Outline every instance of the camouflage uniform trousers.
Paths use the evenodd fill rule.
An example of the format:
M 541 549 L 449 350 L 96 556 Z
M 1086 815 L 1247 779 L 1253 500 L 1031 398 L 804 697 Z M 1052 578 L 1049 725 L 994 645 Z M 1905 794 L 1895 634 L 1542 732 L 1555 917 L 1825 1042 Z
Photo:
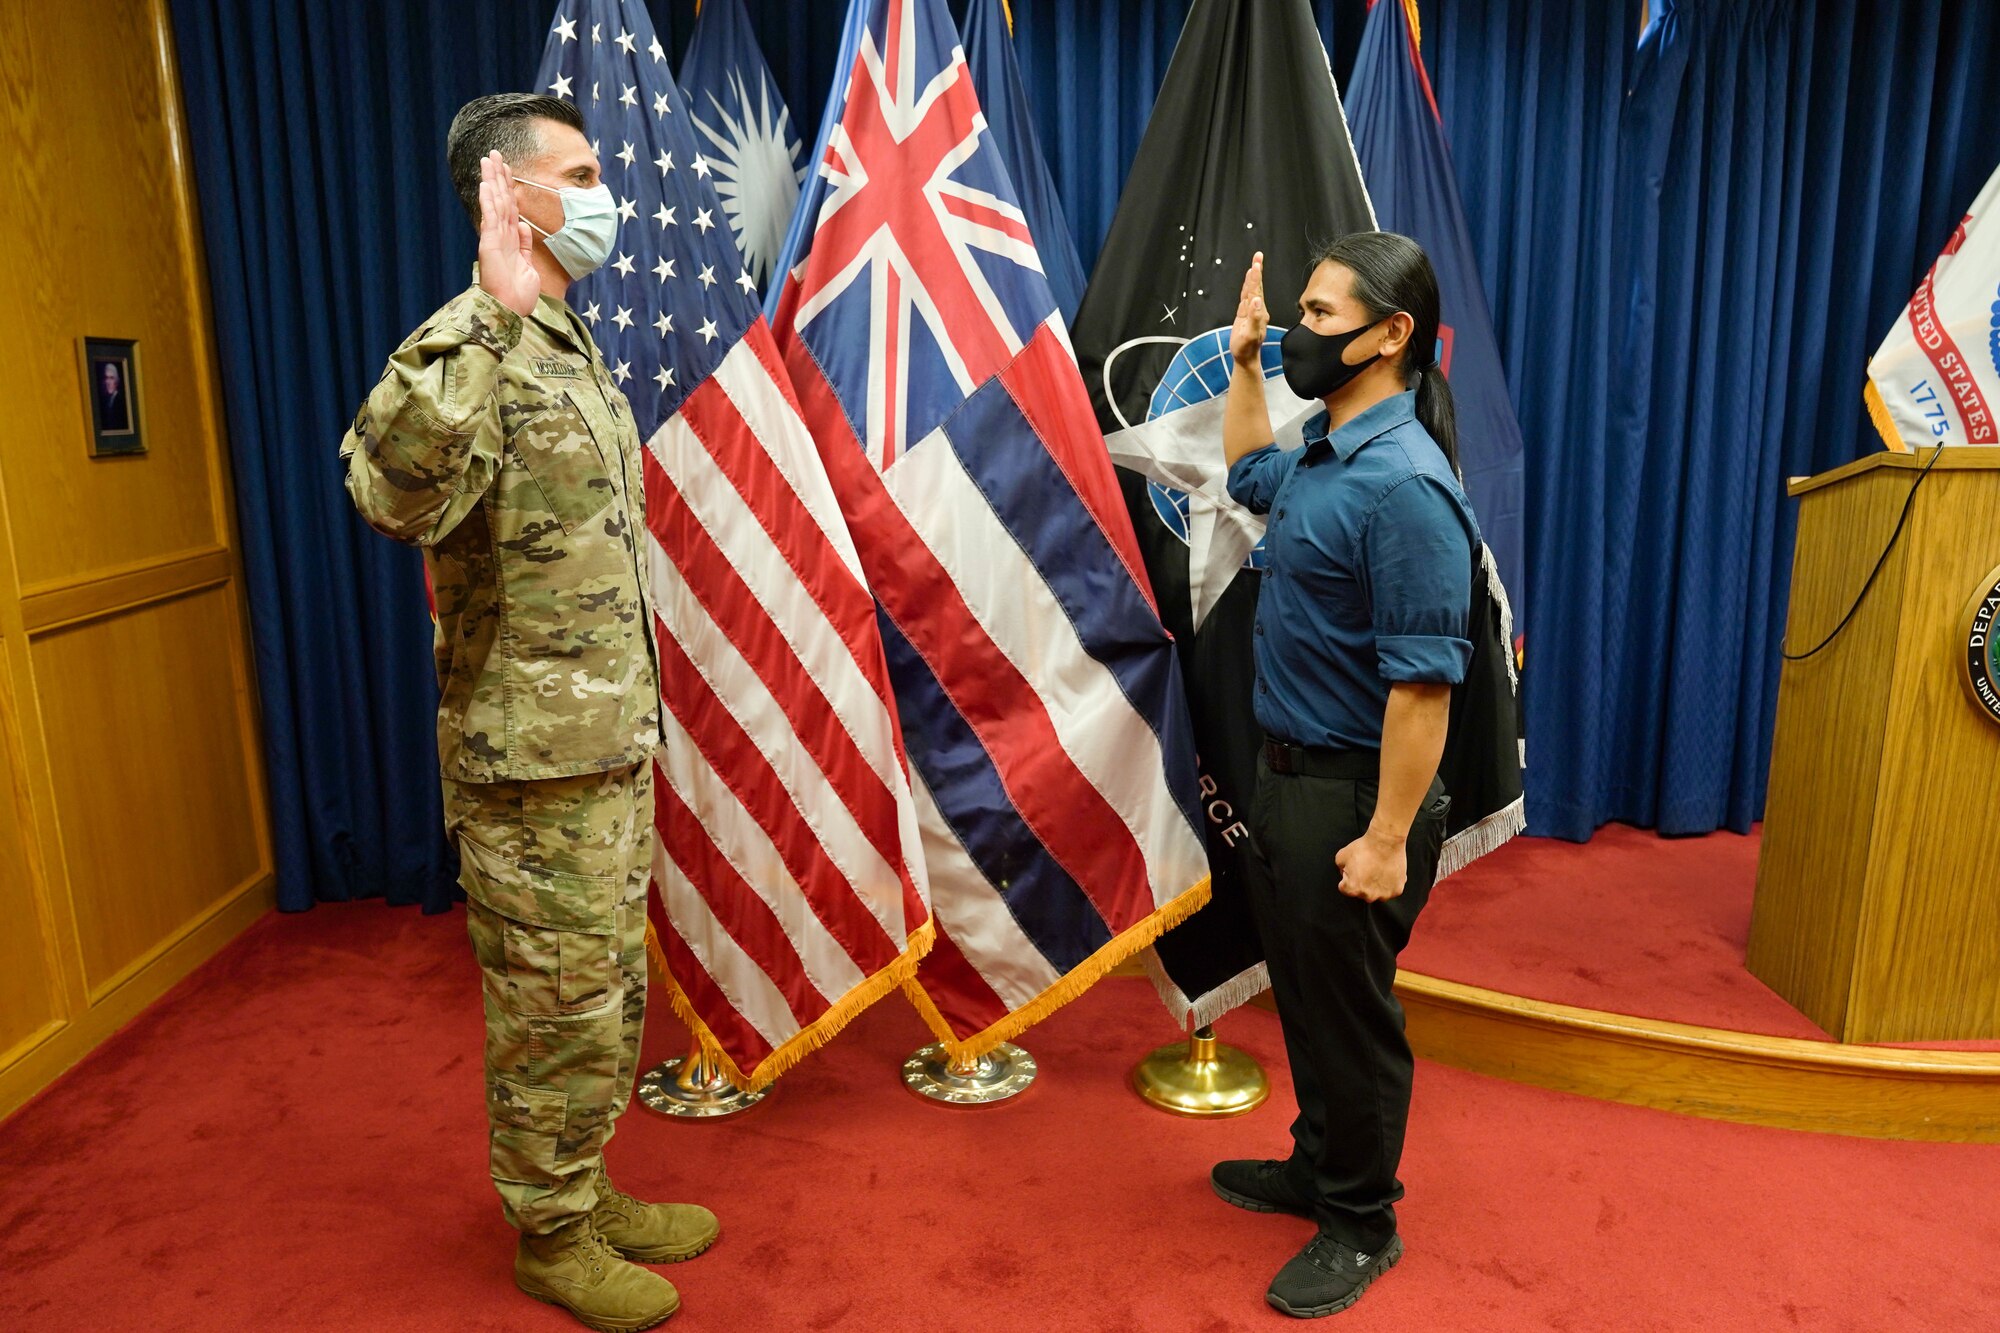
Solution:
M 485 783 L 444 780 L 446 827 L 460 849 L 471 941 L 484 978 L 485 1067 L 492 1176 L 509 1223 L 529 1234 L 545 1233 L 593 1208 L 603 1151 L 632 1095 L 646 1004 L 646 902 L 654 839 L 653 765 L 649 759 L 635 766 L 565 778 Z

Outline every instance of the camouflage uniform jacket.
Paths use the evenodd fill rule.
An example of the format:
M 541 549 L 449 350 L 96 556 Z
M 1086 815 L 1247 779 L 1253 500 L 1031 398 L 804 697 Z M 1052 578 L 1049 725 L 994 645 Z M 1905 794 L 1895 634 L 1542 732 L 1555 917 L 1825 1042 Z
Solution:
M 398 348 L 341 445 L 348 493 L 375 530 L 424 549 L 436 603 L 435 661 L 441 692 L 437 729 L 442 775 L 471 782 L 556 778 L 627 766 L 651 758 L 659 742 L 658 654 L 641 554 L 644 496 L 640 441 L 628 403 L 613 382 L 588 332 L 564 304 L 545 295 L 525 320 L 475 284 L 434 314 Z

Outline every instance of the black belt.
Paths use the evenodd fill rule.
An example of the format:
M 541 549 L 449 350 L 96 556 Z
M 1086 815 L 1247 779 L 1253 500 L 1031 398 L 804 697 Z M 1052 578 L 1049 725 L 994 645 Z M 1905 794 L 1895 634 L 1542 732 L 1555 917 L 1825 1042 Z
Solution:
M 1380 752 L 1374 749 L 1356 750 L 1301 746 L 1266 736 L 1261 753 L 1266 764 L 1272 773 L 1349 780 L 1365 780 L 1377 778 L 1379 772 Z

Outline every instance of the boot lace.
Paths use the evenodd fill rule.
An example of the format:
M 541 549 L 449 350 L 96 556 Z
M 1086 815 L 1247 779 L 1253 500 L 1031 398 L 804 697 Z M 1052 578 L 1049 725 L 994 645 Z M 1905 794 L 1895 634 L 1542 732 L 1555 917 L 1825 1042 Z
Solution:
M 617 1258 L 615 1250 L 596 1228 L 586 1221 L 577 1234 L 575 1253 L 580 1261 L 590 1268 L 593 1273 L 602 1276 L 605 1262 Z
M 640 1201 L 619 1189 L 609 1181 L 608 1177 L 600 1176 L 597 1184 L 598 1208 L 612 1208 L 631 1217 L 639 1216 L 643 1207 Z

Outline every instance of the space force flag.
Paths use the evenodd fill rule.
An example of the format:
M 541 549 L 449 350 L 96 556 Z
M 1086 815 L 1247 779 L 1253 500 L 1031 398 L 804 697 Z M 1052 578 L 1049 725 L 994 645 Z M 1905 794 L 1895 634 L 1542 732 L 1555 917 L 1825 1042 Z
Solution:
M 2000 288 L 2000 170 L 1982 188 L 1890 332 L 1868 363 L 1865 396 L 1874 422 L 1890 449 L 1939 444 L 1997 445 L 2000 436 L 2000 306 L 1994 295 Z
M 1159 941 L 1149 969 L 1173 1018 L 1204 1023 L 1266 987 L 1264 954 L 1251 917 L 1248 878 L 1261 872 L 1248 844 L 1247 823 L 1261 733 L 1253 715 L 1254 669 L 1250 639 L 1258 600 L 1262 523 L 1229 499 L 1222 484 L 1220 414 L 1230 366 L 1226 342 L 1202 337 L 1233 319 L 1243 274 L 1256 250 L 1264 251 L 1268 306 L 1280 322 L 1295 306 L 1315 244 L 1375 225 L 1333 79 L 1307 0 L 1193 0 L 1073 328 L 1077 355 L 1110 447 L 1162 617 L 1177 642 L 1199 754 L 1204 828 L 1214 877 L 1212 903 Z M 1296 409 L 1275 405 L 1272 420 L 1283 424 Z
M 796 205 L 804 170 L 804 149 L 788 109 L 773 80 L 741 0 L 701 0 L 680 75 L 680 87 L 692 117 L 699 145 L 714 167 L 712 178 L 734 239 L 759 289 L 766 289 Z
M 979 1054 L 1025 1028 L 1206 900 L 1209 878 L 1197 821 L 1194 751 L 1172 645 L 1156 614 L 1115 479 L 1025 217 L 983 115 L 943 0 L 853 0 L 841 68 L 785 257 L 774 329 L 875 597 L 913 775 L 938 936 L 910 997 L 954 1054 Z
M 612 262 L 569 288 L 568 300 L 588 324 L 645 440 L 646 529 L 641 552 L 654 605 L 661 674 L 663 751 L 656 769 L 658 845 L 649 913 L 657 939 L 656 963 L 676 1011 L 739 1086 L 758 1089 L 831 1036 L 862 1007 L 909 978 L 932 938 L 919 833 L 873 605 L 859 560 L 713 187 L 714 166 L 670 77 L 642 0 L 562 0 L 541 64 L 536 87 L 578 104 L 619 210 Z
M 1248 898 L 1264 867 L 1249 847 L 1247 818 L 1261 733 L 1254 716 L 1252 638 L 1265 523 L 1227 495 L 1221 440 L 1223 402 L 1231 378 L 1228 327 L 1252 251 L 1266 251 L 1266 299 L 1277 320 L 1295 307 L 1312 244 L 1373 225 L 1373 214 L 1326 59 L 1305 0 L 1196 0 L 1077 321 L 1076 341 L 1108 428 L 1107 446 L 1122 468 L 1148 562 L 1187 666 L 1215 888 L 1212 904 L 1157 942 L 1148 970 L 1175 1020 L 1208 1023 L 1269 985 Z M 1453 798 L 1439 878 L 1519 832 L 1523 812 L 1507 602 L 1484 547 L 1467 629 L 1474 648 L 1464 684 L 1455 689 L 1441 774 Z M 1292 395 L 1280 374 L 1280 327 L 1272 328 L 1263 352 L 1267 405 L 1280 447 L 1300 447 L 1303 424 L 1320 406 Z
M 1355 146 L 1381 228 L 1411 236 L 1426 250 L 1438 280 L 1441 310 L 1438 357 L 1455 399 L 1463 485 L 1515 609 L 1523 606 L 1524 572 L 1523 446 L 1437 107 L 1419 51 L 1415 0 L 1374 0 L 1345 100 Z M 1516 615 L 1515 633 L 1528 630 Z

